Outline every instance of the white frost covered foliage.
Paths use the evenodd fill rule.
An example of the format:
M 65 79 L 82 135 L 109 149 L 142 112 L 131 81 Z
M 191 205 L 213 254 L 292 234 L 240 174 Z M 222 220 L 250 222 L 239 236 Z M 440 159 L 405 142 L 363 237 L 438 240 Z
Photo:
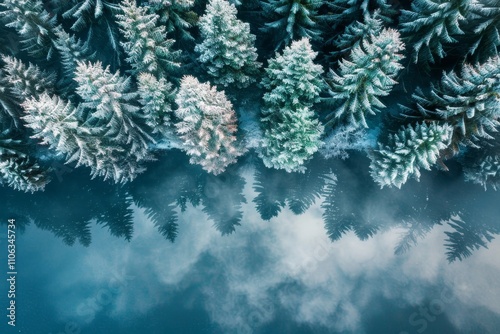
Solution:
M 311 40 L 321 40 L 320 21 L 320 17 L 317 10 L 327 1 L 317 0 L 262 0 L 260 2 L 266 16 L 270 18 L 271 22 L 266 23 L 262 30 L 273 36 L 276 44 L 275 51 L 284 46 L 290 45 L 292 41 L 302 38 L 307 38 Z
M 78 61 L 85 61 L 92 60 L 95 56 L 95 52 L 92 52 L 89 45 L 89 41 L 83 42 L 78 39 L 73 35 L 71 35 L 62 29 L 62 27 L 58 27 L 55 32 L 57 38 L 55 45 L 61 57 L 61 63 L 63 67 L 65 76 L 71 78 L 72 78 L 76 69 Z
M 321 77 L 323 70 L 320 65 L 316 65 L 313 61 L 317 53 L 313 51 L 307 37 L 298 41 L 292 42 L 291 46 L 285 48 L 282 54 L 270 60 L 262 85 L 269 91 L 264 94 L 264 107 L 261 122 L 264 134 L 259 155 L 266 166 L 278 169 L 284 169 L 289 172 L 304 171 L 303 163 L 312 158 L 314 153 L 318 151 L 322 143 L 320 139 L 323 129 L 312 108 L 313 104 L 318 101 L 323 84 Z
M 467 16 L 471 5 L 476 5 L 476 0 L 413 0 L 411 10 L 402 10 L 400 20 L 401 32 L 413 46 L 413 59 L 415 63 L 420 61 L 434 63 L 436 59 L 445 57 L 444 45 L 449 44 L 458 43 L 456 36 L 465 34 L 461 27 L 467 22 Z
M 21 38 L 21 41 L 24 46 L 24 50 L 33 56 L 49 59 L 52 57 L 54 50 L 54 31 L 57 21 L 57 16 L 49 14 L 44 8 L 43 2 L 39 0 L 2 0 L 0 3 L 0 19 L 4 22 L 7 27 L 15 29 Z
M 146 72 L 160 76 L 164 76 L 173 69 L 179 67 L 179 63 L 175 62 L 179 52 L 174 52 L 170 50 L 174 42 L 172 39 L 167 39 L 166 34 L 166 30 L 164 26 L 157 26 L 157 22 L 160 17 L 156 14 L 148 14 L 147 7 L 138 7 L 135 0 L 124 0 L 120 5 L 123 14 L 116 15 L 120 30 L 126 41 L 121 43 L 127 56 L 127 62 L 131 64 L 134 73 Z
M 486 191 L 488 186 L 492 187 L 495 191 L 500 189 L 500 155 L 487 155 L 480 159 L 474 166 L 464 169 L 464 173 L 466 181 L 472 182 L 483 186 Z
M 75 76 L 75 80 L 78 84 L 77 92 L 84 101 L 81 106 L 90 109 L 90 117 L 87 121 L 95 127 L 106 128 L 106 135 L 118 144 L 131 144 L 132 153 L 139 159 L 147 155 L 147 149 L 149 137 L 141 128 L 138 124 L 144 116 L 139 112 L 140 108 L 131 103 L 137 98 L 137 93 L 130 91 L 130 78 L 120 76 L 119 72 L 111 73 L 108 66 L 104 69 L 100 62 L 92 63 L 87 63 L 79 62 Z
M 175 114 L 180 121 L 176 124 L 177 132 L 183 142 L 183 146 L 190 158 L 190 163 L 201 165 L 203 169 L 215 175 L 222 173 L 228 165 L 233 163 L 244 153 L 237 141 L 236 135 L 237 131 L 237 123 L 236 116 L 231 103 L 226 97 L 223 91 L 218 91 L 207 83 L 201 83 L 195 78 L 191 76 L 186 76 L 182 79 L 180 88 L 175 101 L 178 106 Z
M 36 65 L 29 63 L 27 65 L 14 57 L 6 56 L 2 56 L 2 61 L 6 64 L 4 68 L 6 73 L 5 77 L 12 88 L 12 94 L 21 101 L 31 97 L 37 97 L 44 92 L 52 92 L 54 89 L 55 80 L 56 78 L 54 74 L 43 71 Z
M 386 145 L 379 144 L 379 149 L 374 151 L 371 156 L 370 173 L 373 178 L 382 188 L 385 186 L 395 186 L 399 188 L 411 177 L 415 177 L 419 181 L 420 173 L 420 168 L 430 170 L 431 166 L 435 164 L 440 156 L 440 151 L 446 149 L 450 143 L 453 129 L 449 124 L 440 125 L 434 122 L 429 124 L 425 123 L 417 123 L 415 126 L 407 125 L 395 134 L 390 134 Z
M 143 161 L 153 159 L 147 147 L 153 140 L 144 129 L 145 117 L 140 108 L 133 104 L 137 97 L 137 93 L 130 91 L 130 78 L 120 76 L 119 72 L 111 73 L 108 67 L 104 69 L 101 63 L 87 63 L 79 62 L 75 75 L 75 80 L 78 86 L 76 91 L 84 101 L 81 106 L 87 110 L 85 124 L 92 128 L 93 132 L 105 137 L 108 142 L 126 152 L 122 159 L 130 159 L 132 163 L 139 164 Z M 133 179 L 141 168 L 128 168 L 131 173 L 127 176 L 118 179 L 114 178 L 116 182 L 125 182 Z
M 174 90 L 171 83 L 162 77 L 158 79 L 153 75 L 148 73 L 141 73 L 138 77 L 138 92 L 140 97 L 139 101 L 142 105 L 142 109 L 145 115 L 145 123 L 152 129 L 153 133 L 167 134 L 171 129 L 171 121 L 172 107 L 171 105 L 174 99 Z
M 435 114 L 455 128 L 451 147 L 454 152 L 459 152 L 459 145 L 464 145 L 479 148 L 484 139 L 493 139 L 493 134 L 497 132 L 500 125 L 500 57 L 496 56 L 481 64 L 465 64 L 459 72 L 453 71 L 449 73 L 444 73 L 439 84 L 433 85 L 430 93 L 426 94 L 419 88 L 413 96 L 414 101 L 416 102 L 418 111 L 425 116 Z
M 404 49 L 404 45 L 400 39 L 399 33 L 393 29 L 384 29 L 377 35 L 370 35 L 354 46 L 348 58 L 343 60 L 339 63 L 340 68 L 338 72 L 330 70 L 330 83 L 331 87 L 329 91 L 331 102 L 336 106 L 334 111 L 327 116 L 327 125 L 332 127 L 338 124 L 369 128 L 366 121 L 366 115 L 375 115 L 380 109 L 385 108 L 379 97 L 388 95 L 396 83 L 395 78 L 403 67 L 399 62 L 404 58 L 401 53 Z
M 200 18 L 199 23 L 200 31 L 203 39 L 202 43 L 197 45 L 195 49 L 200 55 L 198 59 L 206 68 L 209 75 L 213 77 L 213 82 L 224 86 L 235 85 L 239 87 L 245 87 L 256 81 L 255 77 L 261 65 L 257 60 L 256 48 L 254 47 L 256 36 L 250 33 L 250 25 L 241 21 L 236 17 L 237 10 L 234 5 L 230 4 L 227 0 L 211 0 L 207 6 L 205 14 Z
M 161 23 L 165 25 L 167 33 L 173 36 L 178 41 L 187 41 L 191 42 L 195 40 L 189 29 L 196 25 L 198 18 L 197 14 L 192 9 L 195 3 L 195 0 L 149 0 L 149 9 L 159 14 Z
M 383 23 L 379 16 L 380 11 L 376 11 L 373 15 L 366 15 L 362 21 L 355 21 L 350 24 L 346 27 L 341 35 L 337 36 L 334 42 L 335 47 L 337 51 L 332 52 L 332 55 L 336 56 L 344 54 L 350 51 L 354 45 L 356 45 L 364 38 L 370 35 L 378 35 L 381 31 L 383 27 Z
M 132 180 L 139 173 L 144 170 L 135 158 L 129 155 L 126 147 L 118 145 L 109 140 L 102 132 L 84 123 L 81 119 L 81 109 L 55 95 L 51 97 L 47 94 L 42 94 L 38 99 L 33 98 L 26 101 L 23 105 L 26 114 L 23 119 L 27 126 L 33 130 L 33 138 L 40 139 L 41 143 L 47 145 L 56 152 L 64 156 L 67 163 L 75 162 L 77 166 L 90 166 L 92 177 L 100 176 L 105 179 L 109 178 L 122 183 Z

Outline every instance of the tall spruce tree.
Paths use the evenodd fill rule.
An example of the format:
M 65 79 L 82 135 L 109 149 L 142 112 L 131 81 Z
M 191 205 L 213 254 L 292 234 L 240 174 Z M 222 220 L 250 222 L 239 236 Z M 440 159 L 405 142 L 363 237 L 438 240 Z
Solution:
M 183 142 L 183 146 L 190 158 L 190 163 L 201 165 L 203 169 L 215 175 L 222 173 L 227 166 L 235 162 L 238 157 L 244 153 L 236 139 L 237 125 L 236 115 L 231 103 L 226 97 L 224 91 L 218 91 L 207 83 L 201 83 L 195 78 L 191 76 L 186 76 L 182 79 L 180 88 L 176 98 L 177 109 L 174 113 L 180 121 L 176 124 L 177 132 Z
M 413 48 L 413 55 L 412 57 L 414 62 L 435 63 L 437 58 L 444 58 L 446 54 L 445 47 L 448 44 L 453 44 L 458 42 L 456 37 L 464 34 L 463 27 L 467 20 L 467 15 L 471 5 L 476 2 L 473 0 L 416 0 L 412 2 L 411 10 L 403 10 L 400 19 L 400 30 L 405 39 Z
M 195 0 L 149 0 L 149 8 L 160 16 L 160 22 L 166 26 L 167 33 L 177 41 L 190 42 L 194 42 L 194 38 L 189 30 L 196 25 L 198 21 L 198 15 L 192 10 L 195 4 Z
M 66 163 L 76 162 L 76 167 L 83 166 L 90 166 L 92 177 L 100 176 L 105 179 L 111 179 L 117 183 L 123 183 L 133 179 L 144 170 L 137 158 L 129 154 L 125 145 L 120 145 L 107 138 L 101 129 L 96 129 L 89 123 L 83 121 L 83 111 L 81 106 L 76 107 L 55 95 L 51 97 L 45 93 L 39 97 L 27 100 L 23 105 L 26 114 L 23 118 L 25 123 L 34 133 L 33 138 L 39 139 L 41 144 L 45 144 L 65 158 Z
M 335 37 L 333 43 L 336 50 L 331 53 L 335 57 L 345 55 L 349 53 L 355 45 L 359 44 L 363 38 L 366 38 L 370 35 L 376 36 L 379 35 L 383 27 L 383 22 L 380 18 L 379 12 L 378 11 L 371 15 L 367 15 L 360 21 L 355 21 L 346 26 L 343 33 Z
M 472 30 L 473 37 L 474 41 L 469 51 L 475 60 L 483 62 L 490 58 L 498 55 L 498 48 L 500 45 L 500 3 L 495 0 L 481 0 L 478 4 L 471 6 L 468 17 L 469 25 L 469 31 Z
M 54 52 L 55 30 L 57 17 L 49 14 L 44 8 L 43 2 L 39 0 L 3 0 L 0 4 L 0 17 L 7 27 L 14 28 L 21 38 L 24 49 L 31 55 L 37 57 L 44 57 L 49 60 Z
M 81 32 L 86 31 L 87 36 L 87 40 L 98 43 L 101 47 L 95 50 L 104 57 L 109 58 L 112 64 L 120 66 L 120 61 L 121 53 L 119 39 L 119 30 L 114 16 L 120 12 L 119 4 L 120 0 L 72 0 L 66 3 L 70 6 L 62 15 L 64 19 L 75 19 L 70 29 L 76 32 Z M 107 43 L 102 43 L 104 35 Z
M 88 110 L 85 122 L 112 143 L 123 148 L 128 156 L 136 162 L 153 159 L 148 150 L 148 146 L 152 139 L 147 133 L 144 123 L 145 116 L 133 102 L 137 97 L 137 93 L 130 91 L 130 78 L 120 76 L 119 72 L 112 74 L 108 68 L 103 68 L 101 63 L 87 63 L 79 62 L 75 76 L 75 80 L 78 84 L 77 92 L 84 101 L 81 105 Z
M 171 50 L 174 41 L 166 37 L 165 27 L 156 25 L 159 18 L 158 14 L 148 14 L 147 7 L 138 7 L 135 0 L 124 0 L 120 5 L 122 13 L 117 15 L 117 22 L 126 41 L 121 43 L 127 56 L 127 62 L 131 64 L 134 74 L 141 72 L 145 72 L 153 74 L 157 76 L 164 76 L 180 65 L 176 61 L 180 53 Z
M 319 40 L 321 33 L 319 24 L 318 11 L 319 7 L 323 4 L 323 0 L 262 0 L 261 3 L 264 13 L 271 21 L 265 24 L 265 26 L 261 29 L 273 35 L 275 43 L 275 50 L 278 50 L 285 46 L 289 46 L 292 41 L 305 37 L 314 40 Z
M 440 125 L 435 122 L 428 124 L 424 123 L 419 123 L 414 126 L 410 125 L 405 126 L 395 134 L 390 134 L 386 144 L 379 143 L 379 148 L 373 152 L 371 156 L 370 173 L 373 178 L 382 188 L 385 186 L 395 186 L 399 188 L 407 181 L 409 177 L 414 177 L 419 181 L 420 173 L 420 168 L 430 170 L 432 165 L 436 163 L 440 157 L 440 151 L 446 149 L 450 143 L 452 134 L 452 127 L 447 124 Z
M 298 41 L 292 42 L 291 46 L 285 48 L 281 55 L 277 54 L 275 58 L 270 60 L 262 85 L 268 90 L 264 95 L 264 108 L 261 123 L 264 132 L 264 136 L 259 154 L 266 166 L 285 170 L 289 172 L 296 171 L 304 171 L 303 165 L 321 146 L 320 138 L 323 132 L 323 128 L 312 109 L 313 104 L 319 100 L 319 94 L 323 86 L 321 78 L 323 71 L 321 65 L 316 65 L 313 61 L 317 54 L 312 49 L 308 39 L 304 38 Z
M 256 61 L 257 57 L 256 49 L 254 46 L 255 40 L 255 36 L 251 34 L 249 24 L 241 21 L 236 17 L 237 10 L 234 5 L 230 4 L 227 0 L 211 0 L 207 6 L 205 14 L 200 19 L 199 24 L 200 30 L 203 40 L 201 44 L 196 45 L 195 49 L 200 55 L 198 59 L 206 68 L 209 75 L 213 78 L 213 82 L 226 87 L 234 84 L 241 88 L 247 86 L 255 81 L 255 77 L 261 64 Z
M 173 130 L 173 125 L 171 124 L 172 104 L 174 100 L 175 91 L 170 83 L 166 79 L 162 77 L 158 79 L 150 73 L 141 73 L 138 77 L 138 92 L 140 97 L 139 101 L 142 105 L 142 109 L 145 115 L 145 123 L 152 129 L 153 133 L 167 134 Z
M 468 64 L 464 65 L 459 73 L 455 72 L 444 73 L 439 84 L 433 86 L 430 93 L 426 94 L 420 89 L 413 96 L 416 107 L 423 117 L 443 120 L 453 126 L 454 130 L 452 141 L 450 148 L 453 153 L 458 153 L 460 144 L 477 148 L 481 146 L 481 140 L 493 138 L 491 134 L 497 131 L 500 124 L 500 101 L 498 97 L 500 93 L 500 57 L 496 56 L 481 64 L 472 65 Z
M 83 42 L 75 37 L 75 36 L 68 33 L 60 27 L 54 31 L 57 38 L 55 45 L 60 55 L 63 71 L 65 84 L 72 84 L 67 82 L 69 80 L 73 81 L 74 72 L 76 71 L 78 61 L 85 61 L 94 60 L 96 53 L 91 50 L 89 43 L 89 41 Z
M 404 51 L 404 46 L 397 31 L 392 29 L 384 29 L 377 35 L 369 35 L 353 47 L 348 59 L 342 59 L 339 71 L 330 70 L 330 101 L 335 107 L 335 111 L 326 116 L 327 126 L 332 127 L 339 125 L 349 125 L 355 128 L 361 126 L 367 128 L 366 115 L 375 115 L 380 109 L 385 108 L 379 97 L 388 95 L 396 83 L 395 78 L 403 67 L 400 63 L 404 56 L 399 52 Z

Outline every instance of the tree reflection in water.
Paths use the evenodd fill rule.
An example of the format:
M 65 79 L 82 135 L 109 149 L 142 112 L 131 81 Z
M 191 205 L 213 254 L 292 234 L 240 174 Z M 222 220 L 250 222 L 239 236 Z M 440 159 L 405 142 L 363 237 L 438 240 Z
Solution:
M 147 172 L 141 175 L 133 182 L 124 186 L 117 186 L 98 180 L 88 180 L 86 173 L 76 170 L 64 175 L 62 182 L 51 182 L 43 193 L 25 194 L 6 187 L 1 189 L 2 201 L 7 209 L 1 223 L 6 224 L 7 218 L 16 218 L 18 229 L 23 230 L 31 223 L 40 228 L 51 232 L 70 246 L 77 241 L 84 246 L 91 245 L 91 223 L 107 227 L 111 235 L 129 240 L 133 237 L 133 205 L 143 210 L 164 238 L 174 243 L 178 233 L 179 218 L 191 206 L 204 212 L 215 228 L 224 236 L 235 232 L 241 224 L 252 224 L 244 216 L 242 207 L 246 202 L 255 209 L 263 220 L 277 219 L 286 206 L 295 215 L 303 214 L 316 202 L 321 203 L 322 217 L 326 232 L 333 243 L 348 233 L 353 233 L 361 240 L 369 239 L 379 232 L 397 228 L 401 234 L 394 252 L 399 255 L 407 252 L 439 224 L 444 228 L 446 255 L 450 262 L 467 258 L 477 249 L 487 248 L 488 244 L 500 231 L 497 215 L 498 193 L 491 190 L 485 191 L 479 186 L 462 181 L 462 172 L 458 165 L 451 165 L 448 173 L 435 172 L 424 175 L 420 182 L 410 182 L 401 189 L 381 189 L 371 180 L 366 167 L 368 160 L 360 155 L 346 161 L 328 160 L 318 157 L 308 162 L 306 173 L 291 173 L 267 168 L 251 155 L 218 176 L 208 174 L 196 165 L 191 165 L 184 153 L 173 150 L 150 165 Z M 253 199 L 244 191 L 248 181 L 256 194 Z

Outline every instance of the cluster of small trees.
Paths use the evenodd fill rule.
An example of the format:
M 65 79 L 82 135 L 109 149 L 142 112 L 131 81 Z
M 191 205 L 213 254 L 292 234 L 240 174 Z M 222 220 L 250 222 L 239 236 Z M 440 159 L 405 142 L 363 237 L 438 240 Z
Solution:
M 27 191 L 41 190 L 49 180 L 51 159 L 89 167 L 92 175 L 122 183 L 132 180 L 145 169 L 146 162 L 153 159 L 157 142 L 177 141 L 193 163 L 214 174 L 220 174 L 246 151 L 238 127 L 238 113 L 244 113 L 238 102 L 249 89 L 260 91 L 262 98 L 260 120 L 262 135 L 257 152 L 266 167 L 304 173 L 306 164 L 318 150 L 331 156 L 344 151 L 345 142 L 364 140 L 363 133 L 379 133 L 379 143 L 369 148 L 371 175 L 380 186 L 401 186 L 412 176 L 418 179 L 421 168 L 428 170 L 436 164 L 446 169 L 443 160 L 488 146 L 488 150 L 465 166 L 467 179 L 496 189 L 499 181 L 498 138 L 500 87 L 500 4 L 490 0 L 415 0 L 406 8 L 385 0 L 268 0 L 244 2 L 223 0 L 196 1 L 130 0 L 73 1 L 5 0 L 0 5 L 1 30 L 16 32 L 20 48 L 2 44 L 2 68 L 0 72 L 0 176 L 2 183 Z M 406 91 L 423 68 L 430 79 L 447 63 L 465 63 L 460 70 L 445 72 L 440 81 L 413 90 L 410 102 L 406 102 L 393 90 Z M 397 102 L 403 102 L 407 107 L 394 108 Z

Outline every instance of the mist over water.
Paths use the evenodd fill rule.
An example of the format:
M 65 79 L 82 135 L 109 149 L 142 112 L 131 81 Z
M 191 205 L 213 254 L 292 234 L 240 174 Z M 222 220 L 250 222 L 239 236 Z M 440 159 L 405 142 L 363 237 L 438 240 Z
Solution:
M 60 182 L 52 182 L 43 193 L 25 194 L 2 187 L 2 229 L 6 230 L 7 219 L 15 217 L 17 224 L 18 309 L 16 331 L 2 322 L 2 333 L 212 333 L 492 333 L 500 326 L 500 289 L 497 282 L 500 272 L 498 233 L 499 193 L 464 182 L 461 170 L 452 164 L 449 172 L 431 172 L 423 174 L 420 182 L 411 181 L 400 189 L 380 189 L 369 177 L 366 157 L 356 155 L 347 161 L 327 160 L 317 157 L 309 163 L 305 175 L 267 169 L 251 154 L 221 175 L 213 176 L 190 164 L 181 152 L 172 151 L 150 165 L 146 173 L 127 186 L 115 186 L 96 180 L 88 181 L 85 170 L 74 170 L 64 174 Z M 2 305 L 8 305 L 6 294 L 2 292 Z M 1 248 L 6 249 L 6 237 L 1 237 Z M 6 262 L 6 252 L 1 252 L 2 261 Z

